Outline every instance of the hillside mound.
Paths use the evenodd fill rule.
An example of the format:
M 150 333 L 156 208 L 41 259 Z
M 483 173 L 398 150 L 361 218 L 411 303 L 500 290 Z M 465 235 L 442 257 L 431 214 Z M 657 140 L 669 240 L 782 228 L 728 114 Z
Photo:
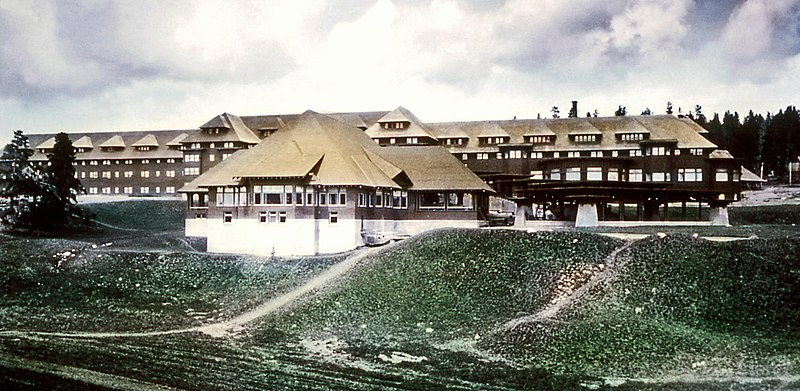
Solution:
M 746 373 L 755 368 L 766 368 L 778 363 L 787 371 L 796 370 L 796 357 L 789 359 L 800 346 L 800 239 L 768 240 L 758 239 L 719 243 L 678 234 L 661 238 L 654 236 L 637 242 L 621 254 L 625 259 L 615 271 L 615 277 L 571 310 L 561 313 L 557 322 L 531 322 L 495 335 L 483 344 L 485 348 L 502 353 L 526 363 L 567 371 L 613 374 L 652 373 L 652 369 L 668 367 L 688 371 L 708 366 Z
M 285 320 L 287 326 L 310 333 L 325 331 L 332 334 L 385 339 L 422 339 L 445 340 L 483 335 L 501 323 L 536 311 L 554 299 L 558 292 L 557 285 L 563 285 L 563 271 L 575 269 L 578 264 L 590 269 L 603 261 L 621 242 L 610 238 L 576 232 L 534 233 L 500 230 L 442 230 L 415 237 L 374 257 L 371 262 L 355 271 L 330 294 L 298 309 Z

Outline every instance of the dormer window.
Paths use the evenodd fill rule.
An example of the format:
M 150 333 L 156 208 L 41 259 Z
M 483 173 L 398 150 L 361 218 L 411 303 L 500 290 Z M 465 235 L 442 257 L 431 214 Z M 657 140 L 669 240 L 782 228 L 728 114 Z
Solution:
M 138 151 L 149 151 L 151 150 L 151 146 L 137 146 L 136 149 Z
M 622 133 L 624 134 L 620 134 L 620 140 L 623 141 L 641 141 L 645 139 L 645 134 L 643 133 Z
M 579 143 L 593 143 L 598 141 L 597 135 L 593 134 L 585 134 L 583 135 L 575 135 L 574 138 L 574 142 Z
M 481 137 L 479 140 L 481 144 L 487 144 L 491 145 L 500 144 L 504 143 L 508 141 L 508 137 Z
M 528 142 L 531 143 L 538 144 L 542 144 L 551 143 L 553 138 L 552 136 L 528 136 Z
M 399 121 L 397 122 L 384 122 L 383 124 L 383 128 L 386 129 L 403 129 L 407 128 L 408 122 L 405 122 Z

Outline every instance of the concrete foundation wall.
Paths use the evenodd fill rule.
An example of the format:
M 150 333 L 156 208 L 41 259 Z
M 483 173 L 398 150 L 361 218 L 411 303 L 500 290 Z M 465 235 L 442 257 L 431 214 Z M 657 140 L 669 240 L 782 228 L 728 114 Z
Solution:
M 185 236 L 190 237 L 206 237 L 208 229 L 207 225 L 208 219 L 199 219 L 191 218 L 185 220 Z

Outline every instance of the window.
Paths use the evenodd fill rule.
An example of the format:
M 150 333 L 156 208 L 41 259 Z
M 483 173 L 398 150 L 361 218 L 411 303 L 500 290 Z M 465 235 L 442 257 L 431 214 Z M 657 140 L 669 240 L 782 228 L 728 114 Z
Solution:
M 361 207 L 365 207 L 367 202 L 367 195 L 364 193 L 359 193 L 358 196 L 358 206 Z
M 189 209 L 196 208 L 208 208 L 208 195 L 204 193 L 203 194 L 193 193 L 189 199 Z
M 338 223 L 338 212 L 336 211 L 333 211 L 329 212 L 329 222 L 330 224 L 334 224 Z
M 591 151 L 590 154 L 591 157 L 603 157 L 604 155 L 602 151 Z
M 611 153 L 611 156 L 614 157 L 618 157 L 619 153 L 619 151 L 615 150 L 614 149 Z
M 201 144 L 199 143 L 193 143 L 190 145 L 190 149 L 201 149 Z
M 114 194 L 119 194 L 120 192 L 120 188 L 118 187 L 114 187 Z
M 550 173 L 550 179 L 553 180 L 561 180 L 561 170 L 557 168 L 556 169 L 552 169 Z
M 392 202 L 393 198 L 392 195 L 393 193 L 389 191 L 385 191 L 384 194 L 384 203 L 383 201 L 384 208 L 392 208 Z
M 702 156 L 703 154 L 703 149 L 701 148 L 693 148 L 688 150 L 691 155 Z
M 416 137 L 409 137 L 411 138 L 406 138 L 406 143 L 409 144 L 417 144 L 418 142 L 418 138 Z
M 554 152 L 553 154 L 553 158 L 558 158 L 560 157 L 560 153 L 558 152 Z
M 97 160 L 93 160 L 91 161 L 90 161 L 89 165 L 95 166 L 98 165 L 98 161 Z
M 568 181 L 580 181 L 581 179 L 581 172 L 580 167 L 568 167 L 566 171 L 566 175 L 565 179 Z
M 214 162 L 216 157 L 214 154 L 209 154 L 208 159 L 209 157 L 209 162 Z
M 103 160 L 102 163 L 102 165 L 111 165 L 111 161 L 109 160 Z
M 139 146 L 135 148 L 139 151 L 150 151 L 151 149 L 151 147 L 149 146 Z
M 617 168 L 609 168 L 607 174 L 607 180 L 610 181 L 619 181 L 619 172 Z
M 111 187 L 103 187 L 101 190 L 102 194 L 111 194 Z
M 140 172 L 140 176 L 143 178 L 149 178 L 150 176 L 150 172 L 146 170 L 144 170 Z
M 477 153 L 476 155 L 476 159 L 479 160 L 488 160 L 489 158 L 489 154 L 487 153 Z
M 567 153 L 567 157 L 570 158 L 576 158 L 581 156 L 581 153 L 578 151 L 570 151 Z
M 547 143 L 551 142 L 551 137 L 549 136 L 530 136 L 529 138 L 529 142 L 537 144 Z
M 165 176 L 168 177 L 175 177 L 175 170 L 166 170 L 165 172 Z
M 587 167 L 587 181 L 601 181 L 602 179 L 602 168 L 600 167 Z
M 266 211 L 260 211 L 259 214 L 259 223 L 267 223 L 268 219 L 267 217 L 268 215 Z
M 620 137 L 622 141 L 640 141 L 644 139 L 644 134 L 640 133 L 624 133 L 626 134 L 621 134 Z
M 680 182 L 702 182 L 702 168 L 678 168 L 678 176 L 677 180 Z
M 375 193 L 375 206 L 378 207 L 382 207 L 383 205 L 383 194 L 382 190 L 377 190 Z
M 192 154 L 185 154 L 184 157 L 184 162 L 199 162 L 200 160 L 200 154 L 194 153 Z
M 287 212 L 283 211 L 279 211 L 278 214 L 278 222 L 281 223 L 285 223 L 287 219 Z
M 289 192 L 289 197 L 288 202 L 291 203 L 291 190 L 294 186 L 272 185 L 257 185 L 253 187 L 254 197 L 253 201 L 254 205 L 282 205 L 286 200 L 284 191 Z
M 419 205 L 420 209 L 437 209 L 439 208 L 444 209 L 445 205 L 445 197 L 444 193 L 421 193 L 419 196 Z
M 306 187 L 308 188 L 305 188 L 306 200 L 306 205 L 311 206 L 315 205 L 315 192 L 314 188 L 310 187 Z
M 224 142 L 223 144 L 223 148 L 226 149 L 233 149 L 234 147 L 234 143 L 232 142 Z
M 628 181 L 631 182 L 642 182 L 642 169 L 630 169 L 628 172 Z
M 462 160 L 468 160 L 468 154 L 464 153 L 462 155 Z
M 398 209 L 406 209 L 408 205 L 407 202 L 407 191 L 394 190 L 393 193 L 392 204 L 393 208 Z
M 530 158 L 535 159 L 542 159 L 543 157 L 543 152 L 531 152 L 530 154 Z
M 496 159 L 498 160 L 502 160 L 503 158 L 503 154 L 501 152 L 497 152 L 496 155 Z
M 89 177 L 93 179 L 99 178 L 98 177 L 98 173 L 99 172 L 93 171 L 89 173 Z
M 161 193 L 161 189 L 158 185 L 156 188 L 155 186 L 155 192 L 156 194 L 160 194 Z
M 231 153 L 222 153 L 222 157 L 221 155 L 222 160 L 226 160 L 230 155 L 231 157 Z
M 471 210 L 473 207 L 472 194 L 468 193 L 448 193 L 447 207 L 448 209 L 459 210 Z
M 642 156 L 642 150 L 638 149 L 634 150 L 629 150 L 629 156 L 634 157 L 638 156 Z
M 394 144 L 396 143 L 396 139 L 394 138 L 390 138 L 389 141 L 390 144 Z
M 646 155 L 649 156 L 661 156 L 668 155 L 670 154 L 670 150 L 665 147 L 651 147 L 646 149 Z
M 198 167 L 185 167 L 184 170 L 184 176 L 200 175 L 199 174 L 200 168 Z
M 166 163 L 171 164 L 175 163 L 177 161 L 173 158 L 168 158 L 167 160 L 166 158 Z
M 111 171 L 106 171 L 102 172 L 102 178 L 111 179 L 112 175 Z
M 114 177 L 117 178 L 121 177 L 120 176 L 120 175 L 119 171 L 115 171 L 114 173 Z
M 91 194 L 98 194 L 98 188 L 96 187 L 91 187 L 88 189 L 88 193 Z
M 149 187 L 140 187 L 140 193 L 143 194 L 149 194 L 150 190 L 149 191 Z
M 247 192 L 245 187 L 216 187 L 216 206 L 243 206 L 247 205 Z
M 667 182 L 671 181 L 671 174 L 668 172 L 652 172 L 654 173 L 648 175 L 651 175 L 650 180 L 654 182 Z
M 123 192 L 126 194 L 132 194 L 133 192 L 133 187 L 128 186 L 130 187 L 125 187 L 123 188 Z
M 175 187 L 173 186 L 169 186 L 165 187 L 165 193 L 168 194 L 174 194 L 175 192 Z
M 232 223 L 232 212 L 228 211 L 227 211 L 223 213 L 223 223 L 229 224 Z
M 148 164 L 150 163 L 149 159 L 143 159 L 141 162 L 141 164 Z
M 728 169 L 722 168 L 717 168 L 715 171 L 715 181 L 718 182 L 727 182 L 730 180 L 729 175 Z
M 156 170 L 155 173 L 155 177 L 159 177 L 161 176 L 161 172 L 160 170 Z
M 129 165 L 133 164 L 133 160 L 127 159 L 129 160 L 125 160 L 124 163 L 124 164 Z
M 295 204 L 298 205 L 303 205 L 303 201 L 304 187 L 302 186 L 296 186 L 295 189 Z
M 512 150 L 508 152 L 509 154 L 509 158 L 514 159 L 518 159 L 522 158 L 522 152 L 524 151 L 518 150 Z
M 532 170 L 534 171 L 530 171 L 530 179 L 539 180 L 543 180 L 544 178 L 544 172 L 541 170 Z
M 124 174 L 123 174 L 125 178 L 132 178 L 133 176 L 133 171 L 125 171 Z
M 573 140 L 577 143 L 587 143 L 596 142 L 597 140 L 597 135 L 591 134 L 587 135 L 575 135 Z

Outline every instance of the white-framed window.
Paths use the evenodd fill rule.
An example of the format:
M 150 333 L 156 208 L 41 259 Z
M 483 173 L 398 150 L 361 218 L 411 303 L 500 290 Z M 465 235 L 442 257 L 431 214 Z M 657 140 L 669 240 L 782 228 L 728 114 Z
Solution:
M 268 221 L 268 212 L 266 211 L 260 211 L 259 214 L 259 223 L 267 223 Z
M 649 181 L 656 182 L 667 182 L 671 181 L 671 174 L 668 172 L 653 172 L 648 174 L 649 177 L 650 175 Z
M 155 177 L 159 177 L 161 176 L 161 172 L 160 170 L 156 170 L 155 173 Z
M 537 144 L 550 143 L 551 141 L 551 137 L 549 136 L 530 136 L 529 138 L 529 142 Z
M 125 171 L 123 174 L 124 177 L 127 178 L 132 178 L 134 174 L 134 172 L 132 171 Z
M 703 154 L 703 149 L 701 148 L 692 148 L 688 150 L 691 155 L 702 156 Z
M 569 167 L 566 169 L 566 173 L 565 177 L 566 181 L 580 181 L 581 179 L 581 171 L 580 167 Z
M 245 187 L 216 187 L 216 206 L 246 206 L 248 197 L 247 191 Z
M 553 158 L 559 158 L 560 156 L 560 152 L 553 152 Z
M 668 155 L 670 154 L 670 150 L 665 147 L 662 146 L 658 147 L 651 147 L 646 149 L 646 155 L 649 156 L 663 156 Z
M 120 188 L 118 187 L 114 187 L 114 194 L 119 194 L 120 192 Z
M 420 209 L 444 209 L 446 204 L 445 193 L 430 193 L 426 192 L 424 193 L 420 193 L 418 199 L 418 204 Z
M 225 160 L 232 155 L 232 153 L 226 152 L 227 153 L 222 153 L 221 158 L 224 161 Z
M 561 180 L 561 171 L 559 168 L 555 168 L 550 171 L 550 179 L 553 180 Z
M 567 153 L 567 157 L 570 158 L 574 158 L 582 156 L 580 155 L 582 154 L 578 151 L 568 151 Z
M 129 186 L 123 188 L 123 193 L 128 194 L 132 194 L 133 192 L 133 187 Z
M 587 167 L 587 181 L 601 181 L 602 179 L 602 168 L 600 167 Z
M 129 159 L 128 159 L 124 161 L 124 164 L 129 165 L 133 164 L 133 160 Z
M 111 171 L 105 171 L 101 173 L 102 177 L 102 178 L 111 179 L 112 175 Z
M 607 180 L 610 181 L 619 181 L 619 170 L 616 168 L 609 168 L 607 174 Z
M 226 149 L 230 149 L 234 148 L 234 143 L 232 142 L 224 142 L 223 144 L 223 148 Z
M 140 172 L 140 176 L 143 178 L 149 178 L 150 176 L 150 172 L 146 170 L 144 170 Z
M 109 160 L 103 160 L 102 163 L 102 165 L 111 165 L 111 161 Z
M 539 180 L 543 180 L 544 178 L 544 174 L 543 170 L 534 170 L 530 171 L 530 179 Z
M 390 138 L 389 141 L 390 144 L 394 144 L 396 143 L 396 139 L 394 138 Z
M 497 152 L 496 155 L 496 159 L 498 160 L 502 160 L 503 158 L 503 154 L 501 152 Z
M 216 157 L 213 153 L 211 154 L 209 154 L 208 159 L 209 157 L 209 162 L 214 162 Z
M 358 196 L 358 201 L 357 206 L 360 207 L 366 207 L 367 201 L 367 194 L 365 193 L 359 193 Z
M 329 214 L 329 222 L 330 224 L 334 224 L 338 223 L 338 211 L 330 211 Z
M 198 167 L 185 167 L 184 170 L 184 176 L 186 176 L 199 175 L 200 171 L 200 168 Z
M 150 164 L 150 163 L 149 159 L 143 159 L 141 162 L 141 164 Z
M 508 152 L 509 154 L 509 158 L 512 159 L 518 159 L 522 158 L 523 152 L 524 151 L 518 150 L 512 150 Z
M 626 134 L 621 134 L 621 141 L 640 141 L 644 139 L 644 134 L 640 133 L 624 133 Z
M 461 159 L 465 161 L 468 160 L 468 154 L 464 153 L 463 153 L 461 157 Z
M 89 187 L 88 192 L 90 194 L 98 194 L 98 188 L 96 187 Z
M 200 160 L 200 154 L 198 153 L 194 153 L 190 154 L 185 154 L 184 157 L 184 162 L 199 162 Z
M 678 168 L 678 176 L 677 180 L 680 182 L 701 182 L 703 177 L 702 170 L 701 168 Z
M 575 135 L 573 140 L 577 143 L 587 143 L 596 142 L 597 140 L 597 135 L 591 134 L 587 135 Z
M 543 157 L 543 152 L 531 152 L 530 154 L 530 158 L 533 159 L 542 159 Z
M 471 210 L 474 208 L 473 201 L 472 193 L 457 192 L 447 193 L 447 209 L 452 210 Z
M 293 186 L 276 185 L 255 185 L 253 188 L 254 196 L 253 201 L 254 205 L 278 205 L 291 204 L 292 200 L 291 194 L 292 192 Z M 289 198 L 287 199 L 287 194 Z
M 628 172 L 628 182 L 642 182 L 643 178 L 643 170 L 641 169 L 629 169 Z
M 416 137 L 408 137 L 410 138 L 406 138 L 406 143 L 409 144 L 417 144 L 418 142 L 418 138 Z
M 81 178 L 84 179 L 86 178 L 86 172 L 81 172 L 80 175 Z
M 407 209 L 408 205 L 407 197 L 407 192 L 403 190 L 394 190 L 393 193 L 392 207 L 396 209 Z
M 477 153 L 476 155 L 476 159 L 479 160 L 488 160 L 489 158 L 489 154 L 487 153 Z
M 166 158 L 166 163 L 171 164 L 175 163 L 176 161 L 176 159 L 172 158 L 168 158 L 167 160 Z
M 611 151 L 611 156 L 614 157 L 618 157 L 619 155 L 619 151 L 615 150 Z
M 634 150 L 629 150 L 629 156 L 632 157 L 638 157 L 642 156 L 642 151 L 641 149 L 638 149 Z
M 233 217 L 232 212 L 228 211 L 224 211 L 226 212 L 223 212 L 223 223 L 227 224 L 231 224 L 232 222 Z
M 120 172 L 119 171 L 115 171 L 114 173 L 114 177 L 117 178 L 121 177 L 120 176 Z
M 89 165 L 95 166 L 98 165 L 98 161 L 96 160 L 91 160 L 89 163 Z
M 93 179 L 99 178 L 98 177 L 98 173 L 97 171 L 93 171 L 89 173 L 89 177 Z
M 604 155 L 602 151 L 591 151 L 590 154 L 591 157 L 603 157 Z
M 150 190 L 149 187 L 143 186 L 144 187 L 140 187 L 140 193 L 143 194 L 149 194 Z
M 165 172 L 165 176 L 168 177 L 175 177 L 175 170 L 166 170 Z
M 168 194 L 174 194 L 175 192 L 176 191 L 174 186 L 169 186 L 165 187 L 165 193 Z
M 107 194 L 105 195 L 111 194 L 111 187 L 103 187 L 101 190 L 102 194 Z
M 727 182 L 730 180 L 729 173 L 728 169 L 724 168 L 717 168 L 715 171 L 715 181 L 718 182 Z

